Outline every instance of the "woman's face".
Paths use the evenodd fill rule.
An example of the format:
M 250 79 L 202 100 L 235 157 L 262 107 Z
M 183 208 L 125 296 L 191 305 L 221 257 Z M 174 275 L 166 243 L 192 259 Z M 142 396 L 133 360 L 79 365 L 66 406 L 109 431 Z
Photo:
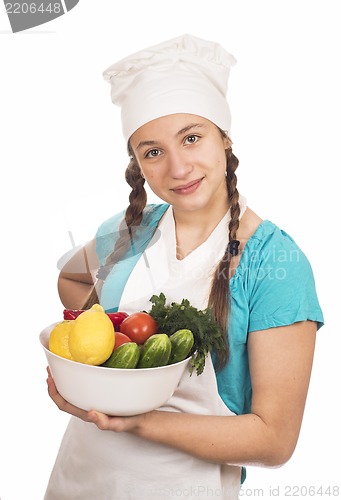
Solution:
M 228 138 L 223 138 L 219 130 L 213 123 L 206 119 L 192 114 L 173 114 L 153 120 L 139 128 L 131 137 L 130 144 L 142 173 L 151 189 L 159 198 L 172 205 L 175 210 L 195 211 L 200 210 L 206 210 L 218 202 L 223 203 L 227 209 L 227 193 L 225 176 L 226 164 L 225 150 L 228 146 Z

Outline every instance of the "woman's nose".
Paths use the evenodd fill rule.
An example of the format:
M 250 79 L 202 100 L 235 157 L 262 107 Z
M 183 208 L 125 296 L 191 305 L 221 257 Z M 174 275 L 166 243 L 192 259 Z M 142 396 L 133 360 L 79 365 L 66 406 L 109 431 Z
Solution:
M 171 177 L 179 179 L 184 178 L 192 171 L 193 167 L 191 159 L 183 151 L 174 150 L 168 153 L 168 171 Z

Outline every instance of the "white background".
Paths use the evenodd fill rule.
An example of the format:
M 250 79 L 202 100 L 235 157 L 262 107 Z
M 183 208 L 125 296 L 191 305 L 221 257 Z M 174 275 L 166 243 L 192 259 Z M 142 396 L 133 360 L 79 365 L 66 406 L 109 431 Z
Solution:
M 338 181 L 336 176 L 340 167 L 340 18 L 337 1 L 215 0 L 190 2 L 149 0 L 129 2 L 96 1 L 82 1 L 66 15 L 47 24 L 22 33 L 12 34 L 3 5 L 0 15 L 1 268 L 0 421 L 0 500 L 42 500 L 48 479 L 68 417 L 58 411 L 46 394 L 45 358 L 38 341 L 39 332 L 48 324 L 61 319 L 63 309 L 56 290 L 58 258 L 71 248 L 70 230 L 76 244 L 90 239 L 100 222 L 125 206 L 128 192 L 123 179 L 127 158 L 120 130 L 119 113 L 111 103 L 108 84 L 102 80 L 102 71 L 115 61 L 131 52 L 187 32 L 219 42 L 237 58 L 238 64 L 231 71 L 229 97 L 233 117 L 232 132 L 234 150 L 240 161 L 238 172 L 240 192 L 247 196 L 249 206 L 262 217 L 272 220 L 294 237 L 311 261 L 326 324 L 318 335 L 316 357 L 300 440 L 293 457 L 287 465 L 275 470 L 251 468 L 240 498 L 292 498 L 298 485 L 298 497 L 332 498 L 338 495 L 333 486 L 340 486 L 339 452 L 340 440 L 339 420 L 340 342 L 338 327 L 340 268 Z M 325 490 L 330 486 L 330 495 L 317 495 L 320 486 Z

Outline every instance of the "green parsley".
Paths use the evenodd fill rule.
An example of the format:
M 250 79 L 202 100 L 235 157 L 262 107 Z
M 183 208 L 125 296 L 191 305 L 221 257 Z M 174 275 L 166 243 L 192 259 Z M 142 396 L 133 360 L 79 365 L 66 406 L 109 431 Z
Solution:
M 166 298 L 163 292 L 159 296 L 153 295 L 150 299 L 152 306 L 148 313 L 154 318 L 158 325 L 159 332 L 165 333 L 169 336 L 178 330 L 185 328 L 191 330 L 194 336 L 194 345 L 192 351 L 192 355 L 190 373 L 195 369 L 198 376 L 203 372 L 205 365 L 205 361 L 207 354 L 213 350 L 219 351 L 224 348 L 221 329 L 212 316 L 210 309 L 199 310 L 190 304 L 187 299 L 183 299 L 180 304 L 174 302 L 166 306 Z

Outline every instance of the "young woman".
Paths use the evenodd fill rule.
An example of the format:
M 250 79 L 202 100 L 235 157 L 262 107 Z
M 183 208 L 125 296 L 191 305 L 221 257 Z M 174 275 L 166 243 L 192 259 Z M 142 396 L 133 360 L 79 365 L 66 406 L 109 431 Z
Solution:
M 163 408 L 132 417 L 111 417 L 94 411 L 86 412 L 71 405 L 59 395 L 50 374 L 48 378 L 49 395 L 60 409 L 72 415 L 52 472 L 45 499 L 159 499 L 188 497 L 237 499 L 247 464 L 276 468 L 288 461 L 295 449 L 302 421 L 312 364 L 316 332 L 323 322 L 309 262 L 290 236 L 269 221 L 257 216 L 238 192 L 235 171 L 239 163 L 231 149 L 229 108 L 225 97 L 230 67 L 235 59 L 216 43 L 185 35 L 127 57 L 107 69 L 104 76 L 110 83 L 113 102 L 121 107 L 123 132 L 131 159 L 125 176 L 132 189 L 128 208 L 102 224 L 93 241 L 67 263 L 59 277 L 59 294 L 66 308 L 88 307 L 99 301 L 107 311 L 122 310 L 129 312 L 150 309 L 150 296 L 163 291 L 169 302 L 179 302 L 185 297 L 199 310 L 209 306 L 222 329 L 225 348 L 208 356 L 201 376 L 184 375 L 176 392 Z M 144 186 L 145 182 L 164 203 L 148 205 Z

